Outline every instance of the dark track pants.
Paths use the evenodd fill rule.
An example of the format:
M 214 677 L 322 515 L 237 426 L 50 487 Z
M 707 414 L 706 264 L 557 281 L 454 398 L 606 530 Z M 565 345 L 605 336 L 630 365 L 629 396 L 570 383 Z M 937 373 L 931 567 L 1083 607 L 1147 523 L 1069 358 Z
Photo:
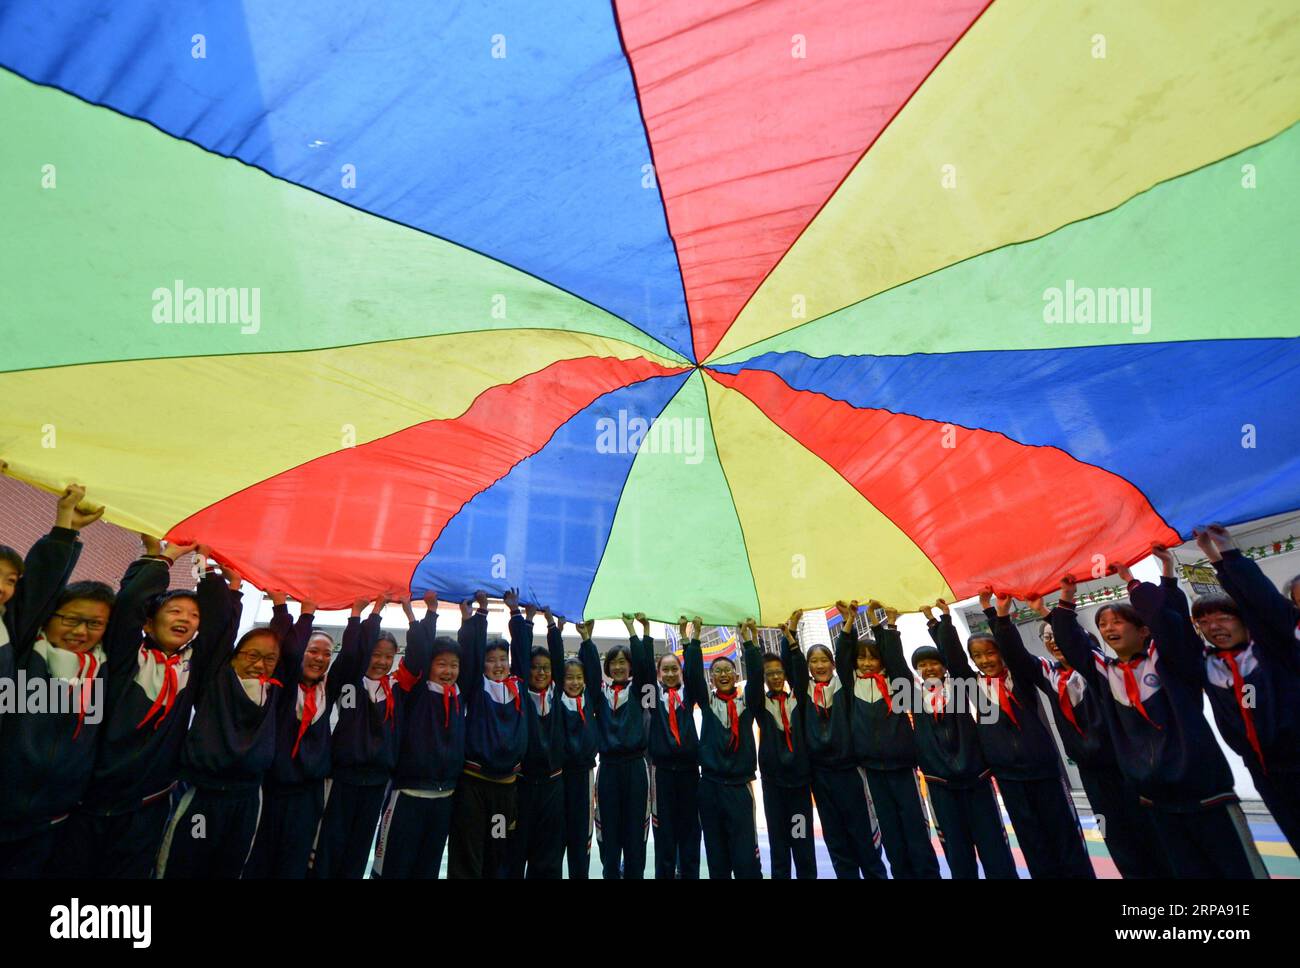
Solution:
M 1157 810 L 1153 818 L 1158 834 L 1176 878 L 1265 879 L 1269 876 L 1255 845 L 1239 803 L 1229 803 L 1190 813 Z
M 699 813 L 698 792 L 700 779 L 698 769 L 678 770 L 658 767 L 650 766 L 652 797 L 652 825 L 655 849 L 655 879 L 700 879 L 701 831 Z
M 810 786 L 782 787 L 772 783 L 764 783 L 762 791 L 765 817 L 770 849 L 772 879 L 791 879 L 793 869 L 799 879 L 817 879 L 817 872 L 812 802 Z
M 389 794 L 381 817 L 371 877 L 382 879 L 435 879 L 439 877 L 452 822 L 454 796 L 424 797 L 392 789 Z
M 507 876 L 509 841 L 516 833 L 518 800 L 517 781 L 498 783 L 463 773 L 454 796 L 448 870 L 448 879 L 501 879 Z
M 822 826 L 824 840 L 838 879 L 884 879 L 886 874 L 880 851 L 874 840 L 875 825 L 863 775 L 856 767 L 837 770 L 813 769 L 813 791 Z
M 1294 851 L 1300 855 L 1300 772 L 1275 772 L 1266 775 L 1257 770 L 1251 770 L 1256 788 L 1273 818 Z
M 581 769 L 565 769 L 563 776 L 564 789 L 565 843 L 568 879 L 589 879 L 590 857 L 594 819 L 594 768 Z
M 558 775 L 534 781 L 522 777 L 517 781 L 518 793 L 518 822 L 516 831 L 510 840 L 508 868 L 511 879 L 562 879 L 565 847 L 564 783 L 562 775 Z
M 702 777 L 699 786 L 699 810 L 709 879 L 758 879 L 762 877 L 757 841 L 755 805 L 751 782 L 728 784 Z
M 171 879 L 236 879 L 240 877 L 251 852 L 262 809 L 262 791 L 258 789 L 228 791 L 191 787 L 180 794 L 165 832 L 158 860 L 157 877 Z
M 165 834 L 171 805 L 169 796 L 164 795 L 132 811 L 112 816 L 105 816 L 76 811 L 60 826 L 51 867 L 51 876 L 71 878 L 106 879 L 148 879 L 153 876 L 161 843 Z
M 331 780 L 326 782 L 325 808 L 311 865 L 312 876 L 319 879 L 364 879 L 377 826 L 386 800 L 386 785 L 359 785 Z
M 946 859 L 953 879 L 978 879 L 981 864 L 986 879 L 1017 879 L 1018 875 L 991 783 L 987 778 L 969 789 L 953 788 L 932 778 L 927 778 L 927 785 Z
M 1059 777 L 1037 780 L 1005 780 L 998 777 L 998 787 L 1016 833 L 1017 840 L 1032 879 L 1096 878 L 1084 842 L 1081 827 L 1064 781 Z
M 258 827 L 252 853 L 243 875 L 245 879 L 306 879 L 325 804 L 325 781 L 321 779 L 300 784 L 264 787 L 262 817 Z
M 56 828 L 60 824 L 45 828 L 33 834 L 14 840 L 0 842 L 0 880 L 30 880 L 46 876 L 56 844 Z
M 1150 879 L 1171 877 L 1172 873 L 1152 818 L 1153 811 L 1141 804 L 1136 790 L 1115 767 L 1098 769 L 1079 766 L 1079 772 L 1083 787 L 1110 856 L 1124 879 Z
M 865 772 L 891 875 L 895 879 L 938 879 L 941 875 L 930 837 L 930 829 L 921 800 L 915 771 L 910 769 L 878 770 L 867 768 Z
M 649 776 L 647 760 L 642 756 L 601 762 L 597 770 L 595 824 L 605 879 L 643 879 L 649 819 Z

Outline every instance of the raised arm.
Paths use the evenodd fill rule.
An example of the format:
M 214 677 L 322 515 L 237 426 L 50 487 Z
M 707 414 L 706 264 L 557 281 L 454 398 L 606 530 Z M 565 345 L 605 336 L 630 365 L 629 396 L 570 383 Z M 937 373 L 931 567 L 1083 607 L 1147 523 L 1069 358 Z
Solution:
M 207 681 L 212 665 L 218 665 L 228 659 L 233 638 L 237 631 L 240 612 L 235 606 L 243 599 L 239 592 L 243 579 L 233 567 L 224 567 L 219 571 L 208 567 L 198 585 L 196 592 L 200 614 L 200 624 L 192 652 L 190 676 L 199 682 Z M 204 561 L 208 557 L 203 548 L 198 551 Z M 136 643 L 140 642 L 137 631 Z
M 703 706 L 708 704 L 709 688 L 704 669 L 702 650 L 699 639 L 701 631 L 700 619 L 696 617 L 692 638 L 682 640 L 683 654 L 683 677 L 686 687 L 688 699 L 691 703 Z M 685 622 L 684 616 L 680 621 Z
M 755 620 L 751 616 L 738 630 L 743 640 L 746 681 L 744 700 L 746 709 L 756 714 L 763 708 L 766 691 L 763 667 L 763 653 L 757 644 L 757 628 Z
M 546 634 L 548 653 L 550 658 L 553 678 L 562 692 L 563 687 L 565 658 L 563 642 L 563 629 L 566 623 L 564 616 L 555 616 L 549 607 L 544 607 L 543 612 L 547 628 Z
M 1009 617 L 1014 602 L 1008 595 L 997 599 L 996 609 L 988 609 L 990 626 L 1003 661 L 1017 683 L 1027 686 L 1032 684 L 1049 696 L 1054 696 L 1043 675 L 1044 668 L 1041 660 L 1030 653 L 1024 644 L 1019 630 Z
M 960 637 L 952 621 L 948 603 L 943 599 L 937 599 L 936 604 L 942 614 L 938 624 L 937 641 L 951 677 L 972 680 L 977 679 L 977 672 L 971 665 L 960 641 Z
M 805 656 L 798 643 L 798 629 L 803 612 L 801 609 L 795 611 L 785 625 L 781 627 L 782 635 L 780 649 L 780 653 L 787 681 L 796 700 L 801 702 L 806 698 L 809 687 L 809 675 Z
M 466 601 L 461 603 L 462 623 L 458 633 L 458 641 L 461 651 L 461 673 L 457 681 L 458 690 L 467 697 L 483 690 L 484 663 L 487 641 L 486 591 L 476 589 L 474 602 Z
M 1162 663 L 1171 673 L 1192 686 L 1203 687 L 1205 679 L 1205 664 L 1199 638 L 1189 631 L 1190 623 L 1181 612 L 1172 606 L 1164 590 L 1148 582 L 1139 582 L 1130 578 L 1128 591 L 1131 603 L 1141 616 L 1152 635 Z
M 913 681 L 912 673 L 903 655 L 901 637 L 895 626 L 899 612 L 895 609 L 885 608 L 886 616 L 884 622 L 873 627 L 873 635 L 878 647 L 887 677 L 892 681 L 904 680 L 909 686 Z
M 600 658 L 592 637 L 595 622 L 588 620 L 577 624 L 577 629 L 580 637 L 579 658 L 584 670 L 584 678 L 590 697 L 600 695 L 603 678 Z
M 858 638 L 855 626 L 859 602 L 855 600 L 850 603 L 838 600 L 835 606 L 841 617 L 841 629 L 836 640 L 834 654 L 836 671 L 842 687 L 852 689 L 856 670 L 856 654 Z
M 1263 641 L 1266 647 L 1272 644 L 1283 645 L 1293 651 L 1297 648 L 1297 638 L 1300 634 L 1300 611 L 1290 598 L 1280 592 L 1263 572 L 1255 561 L 1243 555 L 1226 529 L 1218 524 L 1196 530 L 1197 542 L 1212 563 L 1226 592 L 1236 601 L 1257 639 Z
M 655 683 L 656 678 L 654 644 L 649 621 L 644 613 L 638 612 L 635 616 L 636 621 L 642 626 L 642 635 L 639 640 L 633 635 L 631 639 L 632 677 L 637 685 L 638 690 L 643 692 L 645 685 Z M 657 690 L 653 693 L 657 697 Z
M 142 535 L 145 553 L 130 564 L 124 573 L 109 622 L 102 641 L 110 662 L 109 669 L 124 669 L 142 642 L 146 606 L 153 597 L 167 591 L 169 580 L 169 568 L 174 559 L 163 555 L 157 539 Z M 205 588 L 202 580 L 197 593 L 201 619 L 200 636 L 205 626 L 211 627 L 202 617 L 205 606 L 215 608 L 219 607 L 212 600 L 213 588 Z M 225 583 L 217 578 L 216 596 L 225 600 Z
M 508 624 L 508 631 L 510 643 L 510 658 L 511 674 L 526 683 L 529 675 L 534 634 L 532 618 L 535 608 L 531 605 L 527 606 L 530 613 L 527 617 L 519 613 L 519 596 L 518 589 L 512 588 L 505 593 L 504 602 L 511 614 Z

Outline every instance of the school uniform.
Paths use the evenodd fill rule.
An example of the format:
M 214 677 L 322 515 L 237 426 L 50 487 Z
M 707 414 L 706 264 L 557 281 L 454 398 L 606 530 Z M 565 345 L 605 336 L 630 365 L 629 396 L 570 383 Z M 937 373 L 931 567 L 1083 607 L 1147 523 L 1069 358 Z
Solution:
M 58 528 L 37 541 L 24 560 L 24 575 L 6 613 L 7 631 L 15 637 L 4 648 L 13 671 L 3 685 L 13 689 L 10 698 L 17 703 L 21 694 L 23 708 L 7 713 L 0 725 L 0 867 L 0 879 L 38 877 L 46 873 L 68 815 L 83 794 L 93 769 L 96 737 L 105 712 L 103 677 L 107 656 L 102 642 L 81 654 L 53 647 L 42 631 L 79 553 L 75 530 Z
M 464 703 L 456 682 L 446 685 L 430 680 L 437 616 L 432 609 L 421 621 L 411 623 L 405 651 L 395 676 L 399 739 L 392 781 L 380 824 L 371 876 L 383 879 L 437 879 L 451 828 L 455 790 L 464 769 L 466 724 Z
M 294 625 L 284 606 L 277 607 L 268 628 L 280 641 L 280 659 L 271 677 L 240 679 L 231 662 L 240 609 L 236 604 L 228 630 L 205 674 L 193 680 L 195 713 L 181 750 L 181 781 L 159 852 L 156 876 L 171 879 L 239 879 L 251 852 L 263 808 L 262 783 L 276 756 L 276 704 L 283 690 L 298 690 L 299 665 L 292 660 Z
M 107 715 L 101 729 L 92 777 L 81 801 L 68 820 L 56 853 L 55 866 L 58 876 L 118 879 L 143 879 L 152 876 L 179 776 L 182 749 L 189 727 L 197 686 L 213 663 L 222 661 L 221 649 L 230 644 L 239 593 L 230 591 L 224 578 L 211 571 L 200 580 L 196 592 L 201 621 L 194 640 L 169 655 L 143 633 L 146 606 L 154 596 L 166 592 L 172 563 L 164 557 L 141 557 L 127 569 L 104 642 L 108 658 L 106 681 Z
M 649 751 L 652 816 L 651 823 L 655 847 L 655 878 L 699 880 L 700 870 L 701 833 L 698 803 L 699 781 L 699 742 L 694 713 L 695 704 L 683 681 L 676 689 L 668 689 L 661 681 L 655 684 L 655 703 L 650 718 Z
M 454 796 L 448 878 L 495 879 L 506 877 L 510 836 L 516 831 L 518 796 L 517 779 L 527 747 L 528 735 L 522 683 L 513 675 L 500 682 L 488 680 L 483 671 L 487 644 L 487 612 L 479 611 L 461 626 L 458 636 L 463 658 L 459 684 L 466 709 L 465 767 Z M 513 636 L 519 628 L 512 621 L 510 631 Z
M 917 753 L 913 727 L 904 703 L 895 708 L 891 690 L 900 682 L 911 683 L 911 675 L 901 652 L 901 638 L 896 630 L 883 626 L 874 627 L 873 633 L 885 667 L 880 674 L 864 676 L 855 672 L 853 709 L 851 716 L 854 754 L 865 773 L 891 874 L 894 879 L 939 879 L 940 871 L 931 841 L 929 824 L 923 807 L 917 777 Z
M 727 695 L 710 688 L 706 680 L 701 647 L 697 638 L 684 643 L 683 668 L 686 687 L 696 696 L 707 697 L 701 700 L 700 754 L 701 778 L 699 793 L 700 819 L 710 879 L 758 879 L 762 876 L 756 829 L 756 807 L 752 787 L 758 767 L 753 730 L 756 709 L 762 706 L 763 694 L 761 663 L 756 674 L 751 670 L 742 692 L 740 683 Z
M 331 769 L 330 713 L 344 683 L 354 670 L 350 667 L 341 679 L 330 678 L 329 671 L 316 683 L 298 682 L 297 687 L 281 690 L 275 699 L 275 755 L 263 782 L 263 807 L 252 853 L 243 878 L 305 879 L 325 806 L 325 781 Z M 287 641 L 290 652 L 287 660 L 294 670 L 300 670 L 312 630 L 313 617 L 303 613 Z M 356 656 L 343 660 L 354 668 Z
M 984 757 L 994 774 L 1032 878 L 1095 878 L 1084 844 L 1081 827 L 1068 792 L 1055 743 L 1042 716 L 1032 679 L 1014 678 L 1008 670 L 1000 677 L 985 677 L 972 666 L 955 633 L 944 638 L 943 646 L 950 674 L 957 679 L 975 683 L 984 699 L 976 718 L 977 734 Z
M 528 740 L 518 783 L 519 798 L 517 831 L 511 839 L 509 855 L 509 876 L 514 879 L 558 879 L 562 877 L 565 848 L 563 766 L 565 755 L 564 721 L 558 710 L 562 690 L 556 681 L 557 668 L 554 661 L 554 643 L 550 642 L 548 653 L 552 668 L 551 683 L 539 692 L 528 686 L 525 706 Z M 517 614 L 510 619 L 515 629 L 511 637 L 512 672 L 522 681 L 529 682 L 534 627 L 523 617 Z
M 1244 761 L 1264 803 L 1294 850 L 1300 853 L 1300 610 L 1274 587 L 1255 562 L 1238 551 L 1229 551 L 1214 565 L 1223 587 L 1240 608 L 1250 634 L 1249 642 L 1235 650 L 1219 650 L 1206 645 L 1206 691 L 1221 737 Z
M 650 790 L 647 751 L 652 700 L 646 701 L 655 688 L 653 642 L 631 635 L 629 641 L 632 676 L 622 684 L 605 681 L 594 643 L 589 640 L 581 643 L 579 653 L 588 683 L 601 683 L 595 697 L 600 738 L 598 767 L 596 775 L 595 823 L 604 879 L 643 879 L 650 812 Z
M 859 767 L 854 754 L 851 715 L 853 711 L 852 696 L 844 691 L 844 684 L 853 682 L 857 634 L 851 630 L 838 634 L 835 651 L 835 672 L 828 683 L 809 683 L 809 708 L 804 720 L 813 780 L 813 789 L 824 838 L 837 879 L 885 879 L 886 873 L 880 851 L 879 829 L 870 800 L 864 771 Z
M 558 696 L 557 711 L 563 720 L 564 752 L 563 763 L 565 852 L 569 879 L 589 879 L 590 852 L 594 826 L 595 766 L 599 743 L 598 725 L 595 716 L 595 696 L 601 684 L 584 677 L 585 685 L 583 693 L 573 697 L 563 693 Z M 561 633 L 553 628 L 548 631 L 553 670 L 559 668 L 559 676 L 563 677 L 564 657 Z
M 329 671 L 329 682 L 338 685 L 337 714 L 330 742 L 331 775 L 325 782 L 325 807 L 311 864 L 312 876 L 322 879 L 363 879 L 391 775 L 397 759 L 398 737 L 398 697 L 389 675 L 372 680 L 367 674 L 378 639 L 382 617 L 377 609 L 363 623 L 357 616 L 350 616 L 342 638 L 340 650 Z
M 924 777 L 946 859 L 953 879 L 977 879 L 982 866 L 985 879 L 1018 879 L 1018 875 L 991 782 L 992 773 L 982 755 L 975 721 L 956 697 L 957 682 L 946 674 L 942 680 L 912 681 L 911 708 L 917 711 L 913 718 L 919 769 Z M 958 638 L 949 616 L 945 615 L 940 622 L 930 624 L 930 633 L 939 649 L 947 638 Z
M 808 756 L 804 720 L 807 710 L 807 672 L 802 652 L 782 637 L 781 657 L 785 672 L 786 688 L 779 692 L 769 691 L 762 682 L 762 706 L 754 706 L 759 732 L 758 760 L 762 781 L 763 803 L 769 842 L 772 879 L 790 879 L 793 871 L 799 879 L 817 879 L 811 791 L 811 766 Z M 745 643 L 746 670 L 762 669 L 764 656 L 753 643 Z
M 56 526 L 52 531 L 35 542 L 24 558 L 23 574 L 19 577 L 13 594 L 8 602 L 0 607 L 0 683 L 8 682 L 12 688 L 15 672 L 15 651 L 19 643 L 31 642 L 45 622 L 66 585 L 79 557 L 82 547 L 76 530 Z M 0 729 L 5 717 L 4 704 L 0 702 Z
M 1156 811 L 1154 823 L 1175 877 L 1251 878 L 1267 876 L 1242 814 L 1227 761 L 1202 712 L 1205 660 L 1185 618 L 1168 598 L 1169 591 L 1136 580 L 1129 585 L 1130 600 L 1153 635 L 1146 647 L 1125 661 L 1093 651 L 1070 606 L 1058 603 L 1050 617 L 1057 644 L 1072 666 L 1087 675 L 1100 697 L 1121 770 L 1136 784 L 1141 797 Z
M 1121 773 L 1096 689 L 1089 689 L 1089 679 L 1078 670 L 1028 652 L 1012 620 L 991 610 L 990 623 L 1003 659 L 1016 679 L 1033 683 L 1042 694 L 1052 715 L 1067 756 L 1074 762 L 1110 856 L 1125 879 L 1149 879 L 1172 876 L 1148 808 L 1141 807 L 1136 787 Z

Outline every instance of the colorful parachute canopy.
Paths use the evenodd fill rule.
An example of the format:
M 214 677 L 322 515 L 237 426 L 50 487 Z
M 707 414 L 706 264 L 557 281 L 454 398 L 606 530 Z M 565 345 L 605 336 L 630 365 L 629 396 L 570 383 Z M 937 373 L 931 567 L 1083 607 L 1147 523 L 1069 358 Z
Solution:
M 0 453 L 19 477 L 48 488 L 81 479 L 119 525 L 205 542 L 257 584 L 336 607 L 377 589 L 457 596 L 512 586 L 570 616 L 701 614 L 709 623 L 782 620 L 792 608 L 870 594 L 903 607 L 992 585 L 1022 595 L 1183 536 L 1200 520 L 1238 521 L 1300 507 L 1296 239 L 1300 216 L 1300 27 L 1292 4 L 1276 1 L 1044 3 L 1033 0 L 622 0 L 580 3 L 319 1 L 311 4 L 6 0 L 0 7 L 0 211 L 4 211 Z

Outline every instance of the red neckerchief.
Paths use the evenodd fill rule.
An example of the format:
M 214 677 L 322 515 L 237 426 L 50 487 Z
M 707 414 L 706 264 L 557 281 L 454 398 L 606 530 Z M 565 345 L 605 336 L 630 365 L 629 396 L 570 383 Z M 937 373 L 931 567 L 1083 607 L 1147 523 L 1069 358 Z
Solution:
M 679 688 L 673 688 L 665 687 L 668 694 L 668 723 L 671 734 L 675 741 L 677 746 L 681 747 L 681 741 L 679 728 L 676 715 L 677 710 L 682 705 L 678 696 Z
M 778 703 L 780 708 L 781 718 L 784 734 L 788 750 L 792 752 L 793 750 L 790 726 L 786 705 L 787 695 L 783 690 L 779 692 L 768 692 L 768 698 Z
M 1139 654 L 1128 660 L 1118 660 L 1117 664 L 1123 675 L 1126 694 L 1131 706 L 1136 709 L 1146 721 L 1157 729 L 1162 729 L 1159 725 L 1154 723 L 1146 711 L 1140 699 L 1140 691 L 1133 672 L 1133 665 L 1145 659 L 1146 654 Z
M 529 692 L 533 695 L 537 697 L 539 709 L 537 715 L 542 716 L 546 715 L 546 699 L 550 691 L 549 685 L 545 690 L 539 691 L 533 689 L 529 686 Z
M 457 712 L 459 715 L 460 709 L 459 694 L 455 683 L 451 683 L 442 686 L 442 694 L 444 698 L 444 728 L 449 728 L 451 713 L 451 706 L 454 699 Z
M 936 720 L 940 718 L 944 715 L 946 700 L 943 690 L 943 683 L 940 681 L 938 685 L 924 686 L 929 692 L 933 698 L 932 705 L 932 715 Z
M 1014 695 L 1006 687 L 1005 680 L 1008 676 L 1005 669 L 1001 674 L 995 677 L 984 677 L 993 687 L 1002 714 L 1007 715 L 1018 730 L 1019 728 L 1018 720 L 1012 707 L 1012 703 L 1019 704 Z
M 1063 668 L 1055 670 L 1057 674 L 1057 687 L 1058 703 L 1062 713 L 1079 734 L 1083 736 L 1083 731 L 1077 722 L 1068 692 L 1068 683 L 1071 671 Z
M 303 710 L 297 736 L 291 754 L 291 759 L 297 756 L 303 737 L 315 718 L 317 707 L 317 682 L 310 685 L 299 683 L 300 690 L 303 694 Z
M 99 662 L 91 652 L 78 653 L 78 671 L 77 678 L 80 682 L 78 693 L 77 725 L 73 734 L 73 739 L 77 738 L 83 726 L 87 707 L 87 703 L 92 691 L 94 677 L 98 668 Z
M 736 706 L 736 700 L 739 694 L 735 689 L 729 694 L 725 695 L 715 690 L 714 695 L 727 704 L 728 710 L 730 737 L 728 748 L 729 753 L 739 749 L 739 719 Z
M 611 705 L 611 712 L 617 711 L 619 697 L 622 691 L 627 688 L 628 682 L 618 683 L 620 682 L 611 682 L 611 688 L 613 692 L 613 699 Z
M 502 681 L 511 695 L 517 712 L 521 711 L 521 701 L 519 687 L 519 678 L 513 675 L 509 675 Z
M 892 711 L 890 700 L 890 696 L 885 677 L 882 673 L 871 673 L 863 674 L 859 673 L 858 678 L 874 682 L 884 701 L 886 706 L 886 716 L 890 715 Z
M 378 678 L 385 698 L 386 705 L 384 721 L 391 722 L 395 728 L 394 706 L 393 695 L 390 679 L 386 674 Z
M 176 700 L 179 688 L 176 666 L 182 658 L 181 650 L 169 655 L 158 649 L 152 649 L 142 645 L 141 652 L 164 667 L 164 680 L 158 696 L 143 718 L 134 728 L 141 729 L 157 712 L 162 711 L 154 725 L 155 730 L 159 727 L 169 714 Z
M 575 700 L 576 709 L 582 723 L 585 724 L 585 713 L 582 700 L 582 695 L 580 692 L 577 696 L 573 697 Z
M 823 704 L 823 700 L 826 699 L 826 692 L 827 688 L 830 684 L 830 679 L 826 682 L 814 682 L 814 704 L 822 714 L 828 716 L 830 712 L 828 704 Z
M 1267 771 L 1253 717 L 1253 710 L 1246 705 L 1244 694 L 1244 681 L 1234 654 L 1247 646 L 1239 646 L 1229 650 L 1215 650 L 1210 654 L 1226 664 L 1232 675 L 1233 691 L 1242 716 L 1248 740 L 1258 759 L 1265 775 Z

